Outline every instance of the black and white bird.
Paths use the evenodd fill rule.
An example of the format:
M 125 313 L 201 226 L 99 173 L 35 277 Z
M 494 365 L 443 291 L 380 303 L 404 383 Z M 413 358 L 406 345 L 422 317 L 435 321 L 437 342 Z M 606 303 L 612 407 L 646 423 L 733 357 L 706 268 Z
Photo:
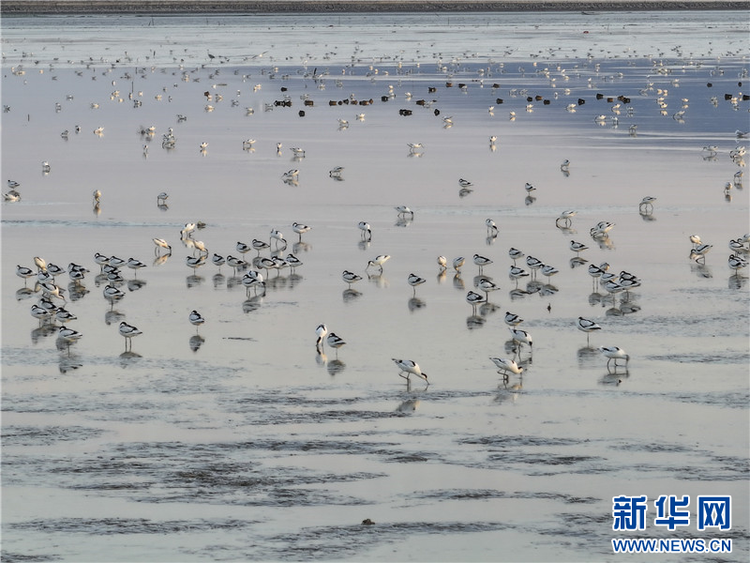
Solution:
M 416 275 L 417 274 L 410 273 L 407 279 L 409 285 L 413 287 L 413 295 L 416 296 L 416 287 L 426 282 L 426 279 Z
M 140 330 L 134 326 L 122 321 L 120 324 L 118 329 L 120 334 L 125 338 L 126 348 L 126 352 L 128 349 L 132 349 L 132 338 L 142 334 Z
M 338 349 L 347 343 L 340 337 L 331 331 L 327 336 L 326 341 L 328 345 L 332 348 L 336 350 L 336 358 L 338 358 Z
M 201 324 L 205 324 L 205 318 L 201 314 L 196 311 L 198 310 L 193 310 L 189 315 L 189 321 L 192 325 L 196 326 L 196 334 Z
M 507 325 L 511 327 L 515 327 L 522 323 L 523 319 L 518 315 L 510 312 L 506 312 L 504 319 L 504 321 Z
M 623 349 L 616 346 L 606 347 L 601 345 L 598 349 L 604 356 L 608 358 L 607 364 L 607 368 L 609 369 L 610 363 L 614 361 L 615 371 L 618 366 L 617 364 L 618 360 L 624 360 L 626 369 L 629 361 L 629 356 Z
M 372 241 L 372 230 L 370 224 L 364 221 L 360 221 L 358 224 L 358 227 L 361 231 L 361 238 L 366 241 Z
M 351 288 L 351 284 L 361 281 L 362 277 L 348 270 L 344 270 L 342 274 L 342 278 L 344 282 L 348 284 L 349 288 Z
M 368 261 L 366 269 L 369 269 L 371 266 L 379 268 L 382 274 L 383 268 L 383 264 L 390 259 L 390 255 L 378 255 L 372 260 Z
M 590 333 L 594 331 L 601 330 L 601 326 L 595 322 L 585 318 L 579 316 L 576 322 L 577 328 L 587 334 L 587 346 L 589 342 Z
M 473 258 L 473 262 L 478 266 L 479 270 L 479 274 L 483 274 L 483 267 L 484 267 L 493 263 L 492 260 L 484 256 L 478 254 L 474 254 Z
M 498 368 L 498 373 L 501 373 L 506 380 L 510 373 L 511 374 L 519 375 L 523 373 L 523 367 L 520 367 L 514 359 L 503 358 L 495 357 L 490 357 L 490 359 Z
M 423 372 L 418 364 L 412 360 L 405 360 L 393 358 L 392 359 L 400 369 L 399 375 L 409 382 L 412 374 L 427 382 L 429 386 L 427 374 Z M 406 375 L 402 374 L 406 373 Z
M 328 333 L 328 330 L 325 324 L 319 324 L 316 328 L 316 333 L 317 337 L 316 344 L 316 348 L 320 353 L 324 346 L 325 340 L 324 340 Z
M 533 349 L 533 343 L 532 336 L 526 331 L 515 327 L 509 326 L 509 330 L 511 334 L 513 341 L 519 344 L 519 352 L 520 350 L 520 346 L 524 344 L 528 345 L 530 349 Z

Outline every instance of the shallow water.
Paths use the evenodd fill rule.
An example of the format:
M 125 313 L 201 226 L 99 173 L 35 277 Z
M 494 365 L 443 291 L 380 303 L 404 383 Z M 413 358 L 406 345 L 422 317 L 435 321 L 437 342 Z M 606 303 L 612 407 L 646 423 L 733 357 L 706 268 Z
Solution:
M 612 496 L 648 494 L 650 504 L 660 495 L 732 494 L 732 530 L 704 535 L 691 526 L 671 532 L 651 524 L 633 537 L 720 537 L 733 539 L 733 551 L 720 559 L 744 562 L 748 556 L 748 274 L 727 268 L 728 241 L 749 232 L 747 178 L 723 190 L 745 164 L 728 153 L 743 143 L 733 132 L 748 129 L 746 22 L 726 12 L 661 14 L 410 16 L 199 18 L 3 18 L 2 176 L 21 182 L 22 201 L 2 204 L 3 560 L 93 561 L 317 560 L 518 561 L 643 559 L 612 553 Z M 248 293 L 229 266 L 187 268 L 179 231 L 186 222 L 206 222 L 194 235 L 213 253 L 238 255 L 234 245 L 281 230 L 304 265 L 268 275 L 266 295 Z M 79 286 L 59 276 L 83 339 L 69 347 L 55 339 L 58 331 L 28 314 L 40 294 L 13 274 L 16 263 L 32 267 L 35 255 L 62 266 L 77 262 L 92 270 Z M 614 299 L 598 288 L 567 246 L 571 238 L 590 246 L 580 257 L 638 275 L 643 286 Z M 488 357 L 515 355 L 503 317 L 507 310 L 520 314 L 535 343 L 519 351 L 525 374 L 503 380 Z M 148 262 L 137 274 L 124 267 L 123 300 L 106 302 L 94 252 Z M 557 276 L 516 283 L 507 278 L 511 245 L 559 268 Z M 477 281 L 476 252 L 495 261 L 483 271 L 501 286 L 474 313 L 464 297 Z M 413 358 L 429 374 L 430 386 L 418 380 L 407 387 L 390 358 Z M 320 322 L 347 340 L 339 352 L 315 352 L 315 328 Z M 628 369 L 608 370 L 598 346 L 622 346 L 631 356 Z M 701 265 L 688 259 L 694 232 L 715 246 Z M 117 326 L 123 319 L 144 331 L 127 354 Z M 468 258 L 460 274 L 438 271 L 436 256 Z M 616 224 L 608 239 L 595 242 L 588 230 L 602 219 Z M 579 315 L 602 325 L 589 339 L 574 326 Z M 578 210 L 570 229 L 555 229 L 555 219 L 565 208 Z M 152 237 L 168 239 L 173 255 L 155 258 Z M 646 194 L 657 197 L 652 214 L 639 214 L 637 205 Z M 344 268 L 364 276 L 350 291 L 340 278 Z M 381 273 L 365 265 L 378 254 L 392 255 Z M 313 226 L 299 241 L 289 225 L 295 221 Z M 193 308 L 208 319 L 198 330 L 187 321 Z M 372 241 L 362 241 L 357 221 L 371 222 Z M 411 271 L 427 279 L 414 292 L 405 280 Z M 161 148 L 161 137 L 174 127 L 175 149 Z M 497 238 L 488 237 L 484 222 L 490 216 L 500 228 Z M 705 560 L 706 555 L 659 555 L 659 559 Z M 289 169 L 299 169 L 298 186 L 281 181 Z M 393 206 L 406 204 L 415 218 L 398 218 Z M 607 97 L 628 96 L 616 114 Z M 458 178 L 472 180 L 472 192 L 460 193 Z M 287 95 L 292 107 L 266 107 Z M 156 206 L 160 191 L 169 192 L 168 206 Z M 340 180 L 328 176 L 333 166 L 345 167 Z M 305 158 L 293 158 L 292 146 L 305 148 Z M 91 199 L 95 188 L 103 193 L 97 209 Z M 406 143 L 423 143 L 423 152 L 411 152 Z M 365 106 L 335 102 L 373 99 Z M 153 124 L 153 139 L 138 131 Z M 524 183 L 538 187 L 528 198 Z

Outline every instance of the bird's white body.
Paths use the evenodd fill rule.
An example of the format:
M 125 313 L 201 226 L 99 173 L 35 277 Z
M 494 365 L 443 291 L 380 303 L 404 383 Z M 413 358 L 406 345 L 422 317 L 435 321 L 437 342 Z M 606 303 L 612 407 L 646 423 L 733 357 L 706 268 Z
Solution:
M 506 376 L 510 373 L 518 375 L 523 372 L 523 367 L 518 366 L 517 362 L 513 359 L 494 357 L 490 357 L 490 360 L 498 367 L 499 371 L 504 373 Z
M 196 310 L 193 310 L 189 315 L 189 322 L 195 326 L 199 326 L 205 323 L 205 319 Z
M 343 270 L 342 277 L 343 281 L 351 286 L 351 284 L 360 281 L 362 277 L 348 270 Z
M 328 330 L 325 324 L 321 324 L 316 327 L 316 332 L 317 338 L 316 343 L 316 347 L 320 350 L 324 343 L 324 338 L 328 335 Z
M 412 374 L 420 378 L 429 383 L 426 373 L 423 372 L 418 364 L 412 360 L 405 360 L 393 358 L 392 359 L 400 369 L 399 375 L 408 380 Z M 404 373 L 408 374 L 405 376 L 402 374 Z
M 597 349 L 608 359 L 607 365 L 609 368 L 610 362 L 614 361 L 616 368 L 617 366 L 617 360 L 624 360 L 626 365 L 629 361 L 629 355 L 622 349 L 616 346 L 608 347 L 602 346 Z
M 533 347 L 533 342 L 532 337 L 527 331 L 513 327 L 509 327 L 509 330 L 514 341 L 520 344 L 527 344 L 531 347 Z
M 390 255 L 378 255 L 372 260 L 368 261 L 367 269 L 371 266 L 375 267 L 379 267 L 382 273 L 383 268 L 383 264 L 390 259 Z
M 409 207 L 404 205 L 400 205 L 400 206 L 395 207 L 395 209 L 398 213 L 399 216 L 409 215 L 413 218 L 414 217 L 414 213 Z

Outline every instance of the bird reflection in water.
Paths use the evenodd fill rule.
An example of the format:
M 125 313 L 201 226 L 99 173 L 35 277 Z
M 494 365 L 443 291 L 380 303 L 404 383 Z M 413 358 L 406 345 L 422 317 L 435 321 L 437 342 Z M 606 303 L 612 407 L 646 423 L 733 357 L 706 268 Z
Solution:
M 189 340 L 189 347 L 192 352 L 197 352 L 204 342 L 205 342 L 205 338 L 198 334 L 194 334 Z
M 395 412 L 404 413 L 412 413 L 416 411 L 420 406 L 422 402 L 418 399 L 407 399 L 402 402 L 396 407 Z

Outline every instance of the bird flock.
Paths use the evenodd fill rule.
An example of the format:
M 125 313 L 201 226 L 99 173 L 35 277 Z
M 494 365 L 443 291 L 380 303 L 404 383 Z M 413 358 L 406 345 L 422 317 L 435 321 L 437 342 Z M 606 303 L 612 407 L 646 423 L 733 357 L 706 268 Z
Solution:
M 229 267 L 245 289 L 247 298 L 266 295 L 269 278 L 287 269 L 293 272 L 304 264 L 294 252 L 286 252 L 289 244 L 282 231 L 274 228 L 265 237 L 237 242 L 232 253 L 211 252 L 197 234 L 205 225 L 190 221 L 179 231 L 179 243 L 190 253 L 184 257 L 185 265 L 194 272 L 209 262 L 216 268 Z M 17 264 L 16 274 L 25 281 L 35 277 L 35 290 L 41 294 L 39 301 L 31 306 L 31 315 L 43 326 L 55 327 L 63 347 L 69 354 L 71 349 L 84 335 L 67 326 L 77 319 L 67 308 L 66 290 L 56 283 L 56 278 L 67 272 L 71 281 L 67 294 L 84 296 L 88 267 L 70 262 L 66 270 L 38 256 L 34 258 L 36 269 Z M 584 257 L 591 247 L 610 248 L 614 222 L 599 220 L 588 229 L 591 240 L 569 239 L 570 269 L 586 266 L 594 291 L 605 290 L 600 299 L 630 304 L 631 293 L 642 286 L 641 277 L 621 269 L 617 274 L 607 262 L 591 263 Z M 507 277 L 512 296 L 520 297 L 532 294 L 551 295 L 559 291 L 551 282 L 561 269 L 539 258 L 540 252 L 508 247 Z M 113 254 L 96 252 L 92 260 L 99 269 L 97 279 L 104 282 L 102 296 L 111 308 L 126 296 L 121 286 L 139 288 L 138 272 L 149 266 L 137 258 L 124 259 Z M 503 378 L 528 372 L 534 344 L 531 332 L 519 326 L 525 321 L 509 310 L 504 317 L 512 344 L 510 358 L 489 356 Z M 477 323 L 482 321 L 476 311 L 483 306 L 492 306 L 492 295 L 506 283 L 488 273 L 502 258 L 474 253 L 469 260 L 477 269 L 473 288 L 464 295 Z M 746 131 L 735 131 L 736 146 L 729 151 L 729 160 L 740 168 L 722 187 L 724 197 L 730 201 L 734 191 L 742 188 L 742 170 L 746 149 L 739 141 L 748 137 Z M 728 268 L 737 275 L 747 267 L 750 248 L 750 233 L 729 241 Z M 594 123 L 618 125 L 621 112 L 633 115 L 629 97 L 595 95 L 609 104 L 610 115 L 596 114 Z M 327 345 L 338 354 L 347 341 L 321 323 L 316 330 L 316 348 L 321 354 Z M 608 369 L 627 368 L 631 356 L 617 346 L 598 346 Z M 510 88 L 509 96 L 526 100 L 525 110 L 530 113 L 552 103 L 548 97 L 533 94 L 527 88 Z M 572 236 L 579 211 L 567 208 L 550 220 L 559 231 Z M 703 242 L 698 235 L 692 235 L 688 259 L 703 266 L 713 245 Z M 415 105 L 430 109 L 446 130 L 461 123 L 458 114 L 443 116 L 429 97 L 415 101 Z M 392 359 L 409 384 L 411 375 L 428 383 L 427 376 L 414 360 Z M 463 255 L 449 259 L 444 254 L 437 257 L 438 272 L 445 273 L 450 267 L 459 278 L 468 261 Z M 175 247 L 165 238 L 153 237 L 155 264 L 162 264 L 171 258 Z M 606 327 L 580 315 L 573 325 L 585 334 L 589 346 L 592 334 L 606 333 Z M 128 352 L 132 352 L 133 339 L 143 333 L 137 327 L 122 320 L 117 327 Z M 661 113 L 668 110 L 668 92 L 649 81 L 641 90 L 640 95 L 656 94 Z M 357 293 L 353 286 L 364 278 L 353 264 L 340 273 L 349 295 Z M 391 255 L 382 253 L 367 261 L 362 274 L 382 273 Z M 643 218 L 653 217 L 657 197 L 646 195 L 634 206 Z M 415 298 L 420 287 L 428 282 L 425 272 L 411 271 L 405 280 Z M 484 220 L 485 237 L 491 241 L 501 237 L 502 223 L 497 217 Z M 154 125 L 139 127 L 143 156 L 148 157 L 150 142 L 158 132 Z M 516 189 L 525 194 L 527 206 L 533 203 L 543 186 L 527 181 Z M 21 202 L 21 182 L 8 179 L 5 203 Z M 170 152 L 179 145 L 174 127 L 169 127 L 161 137 L 161 147 Z M 296 167 L 280 173 L 281 182 L 289 186 L 300 186 L 301 171 Z M 204 112 L 213 112 L 224 99 L 222 94 L 206 90 Z M 406 205 L 395 206 L 397 220 L 406 225 L 415 219 L 415 210 Z M 297 221 L 288 223 L 300 245 L 313 228 Z M 293 106 L 285 86 L 283 98 L 263 105 L 265 112 Z M 355 224 L 362 242 L 371 242 L 373 235 L 372 223 L 361 221 Z M 359 99 L 353 95 L 328 103 L 336 106 L 370 105 L 374 101 Z M 420 157 L 429 149 L 428 144 L 415 141 L 406 143 L 409 157 Z M 475 183 L 463 176 L 458 178 L 459 195 L 464 198 L 476 189 Z M 550 69 L 536 69 L 548 80 L 556 73 L 567 80 L 571 74 L 559 64 Z M 244 135 L 236 141 L 243 151 L 254 152 L 259 141 Z M 679 110 L 670 115 L 676 122 L 689 119 L 687 99 L 682 98 Z M 207 66 L 188 70 L 181 63 L 177 75 L 188 82 Z M 193 309 L 187 319 L 198 330 L 209 320 Z M 289 147 L 294 162 L 305 160 L 308 151 L 300 145 Z M 156 193 L 157 206 L 166 212 L 170 195 L 166 190 Z M 702 148 L 703 159 L 715 159 L 720 149 L 711 144 Z M 329 178 L 342 182 L 345 168 L 337 165 L 328 171 Z M 93 191 L 94 210 L 98 212 L 105 194 L 99 187 Z M 569 177 L 574 166 L 568 158 L 558 166 L 563 176 Z M 128 95 L 135 109 L 143 106 L 143 92 Z M 581 98 L 565 107 L 570 114 L 578 111 L 587 101 Z M 473 85 L 485 86 L 483 77 L 475 82 L 457 84 L 466 94 Z M 207 157 L 210 143 L 204 140 L 197 144 L 198 154 Z M 498 96 L 489 108 L 490 118 L 505 101 Z M 336 118 L 339 132 L 351 127 L 349 119 Z M 736 107 L 746 99 L 741 95 L 724 99 Z M 487 136 L 491 152 L 497 149 L 498 135 Z M 46 160 L 41 163 L 42 174 L 49 175 L 54 167 Z M 105 127 L 100 125 L 93 129 L 94 136 L 104 137 Z M 304 93 L 303 106 L 314 106 L 314 100 Z M 365 122 L 365 112 L 354 113 L 355 122 Z M 395 99 L 393 85 L 381 100 Z M 22 65 L 12 68 L 12 75 L 23 76 Z M 413 109 L 399 109 L 399 116 L 410 117 Z M 637 136 L 637 124 L 630 125 L 629 136 Z M 111 99 L 123 101 L 119 89 L 114 91 Z M 178 113 L 177 123 L 185 123 L 189 117 Z M 317 70 L 304 76 L 320 81 Z M 282 154 L 283 143 L 275 142 L 276 154 Z M 512 122 L 519 117 L 512 109 L 507 115 Z M 67 141 L 71 134 L 67 128 L 59 135 Z M 90 109 L 97 112 L 102 105 L 92 101 Z M 211 80 L 219 77 L 219 71 L 209 71 Z M 211 64 L 216 64 L 217 56 L 207 54 Z M 430 86 L 427 94 L 436 94 L 437 86 Z M 126 279 L 124 269 L 132 270 L 132 278 Z M 491 89 L 494 94 L 501 86 L 495 82 Z M 412 102 L 412 93 L 407 93 L 404 100 Z M 81 126 L 74 126 L 74 134 L 81 133 Z M 253 89 L 254 94 L 262 89 L 258 83 Z M 246 116 L 256 111 L 248 106 Z M 229 59 L 217 57 L 222 64 Z M 453 88 L 450 80 L 444 87 Z M 163 101 L 160 93 L 154 100 Z

